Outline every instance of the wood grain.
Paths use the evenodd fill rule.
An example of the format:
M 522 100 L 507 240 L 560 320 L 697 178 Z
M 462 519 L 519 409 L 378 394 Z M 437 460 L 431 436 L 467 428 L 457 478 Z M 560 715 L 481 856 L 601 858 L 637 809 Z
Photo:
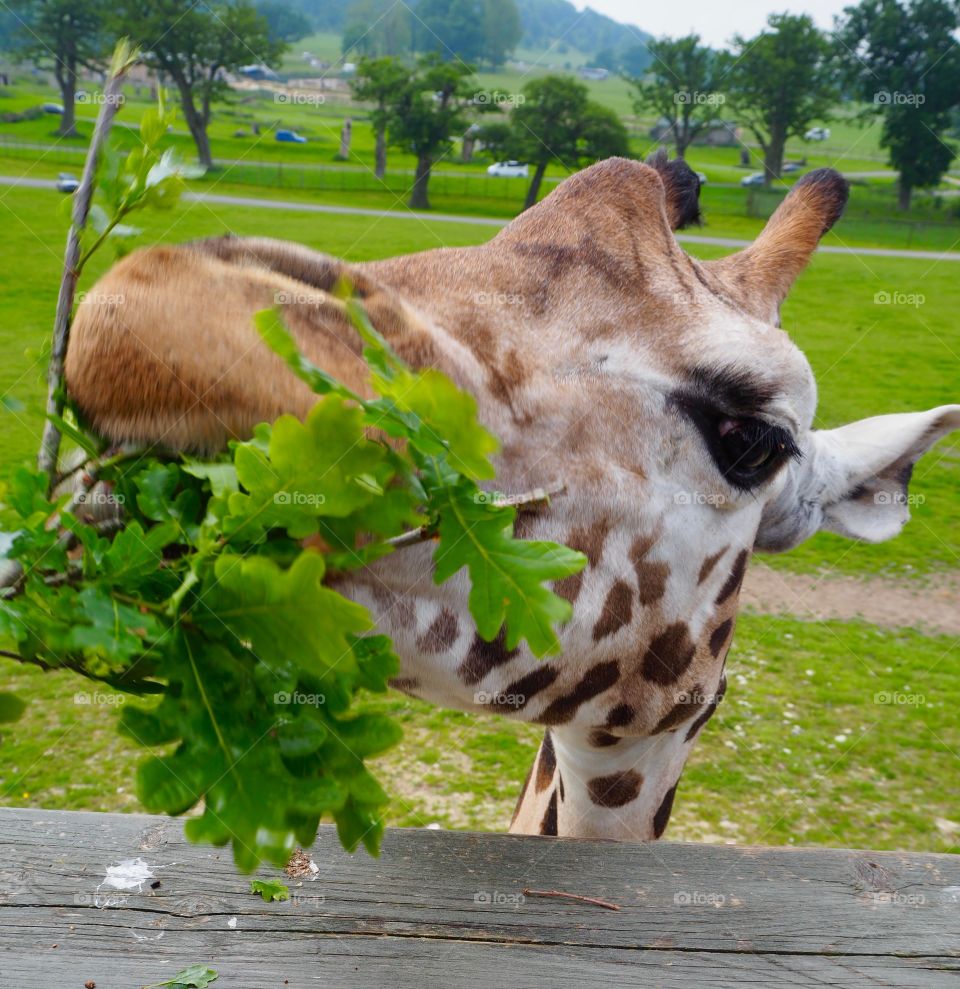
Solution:
M 155 817 L 0 809 L 0 984 L 35 989 L 96 983 L 99 989 L 138 986 L 168 978 L 187 965 L 206 963 L 219 970 L 222 989 L 297 986 L 554 986 L 573 976 L 607 986 L 893 986 L 926 989 L 960 985 L 960 857 L 822 849 L 768 849 L 671 843 L 629 844 L 399 829 L 387 831 L 380 860 L 342 852 L 332 829 L 323 827 L 310 854 L 319 869 L 312 880 L 288 880 L 291 901 L 269 904 L 248 893 L 249 878 L 236 873 L 229 851 L 186 844 L 180 822 Z M 139 857 L 152 874 L 137 891 L 110 890 L 104 883 L 107 867 Z M 618 904 L 616 913 L 572 899 L 522 897 L 523 887 L 564 891 Z

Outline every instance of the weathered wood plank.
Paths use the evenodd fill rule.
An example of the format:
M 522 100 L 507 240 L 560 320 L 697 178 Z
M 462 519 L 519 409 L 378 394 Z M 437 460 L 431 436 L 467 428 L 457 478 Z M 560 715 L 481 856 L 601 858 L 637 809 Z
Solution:
M 11 932 L 0 928 L 0 969 L 3 985 L 23 989 L 79 989 L 89 980 L 99 989 L 130 989 L 167 979 L 186 966 L 205 963 L 220 973 L 214 989 L 372 989 L 460 989 L 569 986 L 638 987 L 645 989 L 767 989 L 896 987 L 900 989 L 955 989 L 960 981 L 960 962 L 868 956 L 779 955 L 615 949 L 383 936 L 339 936 L 282 932 L 248 935 L 238 931 L 197 932 L 138 943 L 133 934 L 157 934 L 133 929 L 128 938 L 91 936 L 86 929 L 53 943 L 26 941 L 32 932 Z M 6 951 L 13 937 L 19 947 Z
M 548 984 L 584 972 L 608 985 L 836 985 L 957 986 L 960 981 L 960 857 L 820 849 L 786 850 L 662 843 L 638 845 L 410 830 L 388 831 L 380 860 L 344 854 L 332 829 L 323 828 L 311 853 L 318 869 L 312 880 L 290 881 L 292 901 L 270 905 L 248 893 L 248 880 L 235 872 L 229 852 L 186 844 L 180 822 L 144 816 L 0 810 L 0 964 L 5 984 L 46 987 L 93 979 L 99 987 L 139 985 L 172 975 L 180 966 L 207 961 L 232 978 L 224 986 L 308 985 L 323 978 L 333 985 L 372 985 L 389 969 L 388 985 L 467 985 L 496 971 L 498 983 L 522 985 L 531 965 Z M 114 890 L 104 881 L 108 867 L 139 858 L 150 875 L 133 891 Z M 564 890 L 620 903 L 617 913 L 565 899 L 521 898 L 524 887 Z

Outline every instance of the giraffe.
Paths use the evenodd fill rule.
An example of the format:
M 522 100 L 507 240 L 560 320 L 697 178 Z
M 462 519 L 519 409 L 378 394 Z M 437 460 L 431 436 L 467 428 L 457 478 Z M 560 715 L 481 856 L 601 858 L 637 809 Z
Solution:
M 496 488 L 516 492 L 560 480 L 566 491 L 541 509 L 518 517 L 519 535 L 567 543 L 587 555 L 587 568 L 555 585 L 575 610 L 562 632 L 562 655 L 545 660 L 478 636 L 468 613 L 465 573 L 434 587 L 428 546 L 413 547 L 340 580 L 339 589 L 371 609 L 380 630 L 392 636 L 402 667 L 394 687 L 440 705 L 543 725 L 543 740 L 519 797 L 512 832 L 649 841 L 665 832 L 684 762 L 726 689 L 725 661 L 734 631 L 740 585 L 753 551 L 784 552 L 822 529 L 867 542 L 895 537 L 909 518 L 906 490 L 914 462 L 960 423 L 960 405 L 874 417 L 829 430 L 812 429 L 817 390 L 809 362 L 780 327 L 779 310 L 787 292 L 847 203 L 847 182 L 833 169 L 817 169 L 798 181 L 751 246 L 716 261 L 698 261 L 681 250 L 673 231 L 698 217 L 698 179 L 683 162 L 659 155 L 648 163 L 612 158 L 577 173 L 480 247 L 436 250 L 354 265 L 291 243 L 231 236 L 137 251 L 107 273 L 78 309 L 66 362 L 68 389 L 87 422 L 108 438 L 210 452 L 285 412 L 305 415 L 316 398 L 257 338 L 250 315 L 277 303 L 306 356 L 361 393 L 368 387 L 358 339 L 333 288 L 346 276 L 382 333 L 413 367 L 437 366 L 477 398 L 480 419 L 501 438 Z M 124 305 L 98 306 L 101 295 L 124 300 Z

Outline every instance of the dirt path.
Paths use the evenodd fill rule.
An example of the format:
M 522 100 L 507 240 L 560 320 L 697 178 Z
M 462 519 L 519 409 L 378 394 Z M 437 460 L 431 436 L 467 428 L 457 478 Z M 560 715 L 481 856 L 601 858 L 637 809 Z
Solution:
M 935 633 L 960 635 L 960 574 L 946 574 L 933 577 L 928 581 L 907 582 L 880 578 L 861 578 L 833 575 L 828 576 L 791 574 L 754 562 L 747 574 L 741 598 L 742 606 L 754 612 L 770 614 L 788 614 L 803 619 L 862 619 L 883 627 L 911 626 Z

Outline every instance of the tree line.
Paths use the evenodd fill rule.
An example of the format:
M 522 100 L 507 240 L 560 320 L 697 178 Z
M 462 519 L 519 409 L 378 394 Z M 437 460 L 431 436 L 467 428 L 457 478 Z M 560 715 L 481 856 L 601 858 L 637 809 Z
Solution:
M 960 106 L 960 50 L 953 36 L 960 27 L 960 8 L 951 0 L 862 0 L 839 15 L 832 33 L 821 32 L 808 15 L 774 14 L 756 37 L 734 36 L 729 52 L 705 47 L 697 35 L 648 41 L 649 69 L 629 77 L 639 114 L 656 113 L 680 157 L 707 128 L 733 121 L 749 133 L 762 150 L 766 184 L 781 177 L 787 140 L 804 134 L 813 123 L 827 121 L 842 100 L 859 107 L 860 117 L 881 119 L 881 144 L 899 175 L 899 204 L 907 210 L 914 189 L 936 186 L 956 154 L 948 139 Z M 483 93 L 475 77 L 474 63 L 501 61 L 521 36 L 516 0 L 418 0 L 416 27 L 391 20 L 410 15 L 404 4 L 372 21 L 384 0 L 355 0 L 348 9 L 365 18 L 368 55 L 361 59 L 353 88 L 357 98 L 369 104 L 376 141 L 376 172 L 382 178 L 388 145 L 405 148 L 418 159 L 410 205 L 426 208 L 431 168 L 469 131 L 495 154 L 520 160 L 534 167 L 526 206 L 535 201 L 550 161 L 571 169 L 605 156 L 628 152 L 626 131 L 614 113 L 589 100 L 587 88 L 569 76 L 541 76 L 514 94 Z M 53 70 L 64 102 L 60 134 L 75 134 L 75 105 L 80 71 L 101 68 L 115 37 L 126 34 L 142 47 L 146 64 L 176 91 L 202 165 L 212 166 L 208 129 L 215 103 L 227 94 L 227 74 L 250 62 L 277 66 L 288 42 L 304 30 L 303 15 L 281 0 L 97 0 L 11 0 L 13 28 L 7 47 Z M 393 31 L 403 56 L 382 54 L 378 32 Z
M 808 15 L 771 14 L 765 28 L 754 38 L 734 37 L 730 51 L 718 51 L 702 45 L 697 34 L 647 44 L 653 60 L 646 76 L 631 79 L 637 113 L 654 112 L 665 122 L 677 155 L 682 156 L 701 133 L 721 121 L 735 121 L 752 135 L 763 152 L 763 176 L 767 186 L 782 175 L 786 142 L 792 137 L 802 137 L 814 123 L 827 121 L 841 101 L 858 104 L 861 121 L 881 118 L 880 145 L 887 151 L 889 163 L 899 174 L 899 206 L 908 210 L 914 189 L 936 186 L 956 154 L 947 137 L 955 127 L 960 101 L 960 49 L 953 35 L 960 27 L 960 8 L 947 0 L 863 0 L 859 5 L 845 8 L 831 33 L 819 31 Z

